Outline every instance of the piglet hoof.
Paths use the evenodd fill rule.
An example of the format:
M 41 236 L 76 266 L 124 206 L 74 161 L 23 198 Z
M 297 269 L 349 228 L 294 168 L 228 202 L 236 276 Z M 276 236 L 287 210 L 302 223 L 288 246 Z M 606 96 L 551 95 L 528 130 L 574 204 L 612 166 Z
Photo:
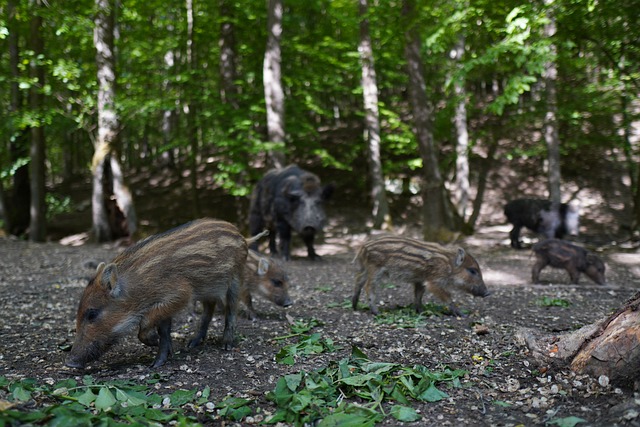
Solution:
M 233 344 L 231 343 L 223 343 L 222 348 L 225 351 L 231 351 L 233 348 Z

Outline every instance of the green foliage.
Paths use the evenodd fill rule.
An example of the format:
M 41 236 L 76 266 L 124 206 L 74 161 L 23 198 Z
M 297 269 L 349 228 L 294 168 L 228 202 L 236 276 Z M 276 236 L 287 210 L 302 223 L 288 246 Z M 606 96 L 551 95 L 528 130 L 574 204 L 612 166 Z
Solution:
M 559 427 L 575 427 L 577 424 L 582 423 L 586 423 L 587 421 L 581 418 L 573 416 L 569 416 L 569 417 L 554 419 L 548 422 L 549 425 L 555 425 Z
M 536 305 L 543 307 L 568 307 L 572 304 L 570 301 L 560 298 L 555 298 L 544 296 L 536 300 Z
M 337 362 L 333 361 L 326 367 L 310 372 L 302 371 L 284 376 L 279 379 L 274 390 L 266 396 L 277 405 L 277 412 L 265 422 L 272 424 L 280 422 L 291 423 L 297 426 L 319 422 L 320 426 L 347 425 L 373 425 L 388 416 L 383 404 L 394 403 L 390 410 L 391 415 L 401 421 L 408 422 L 420 419 L 419 415 L 409 406 L 410 400 L 434 402 L 450 397 L 436 386 L 443 383 L 453 387 L 459 387 L 461 378 L 467 371 L 444 369 L 435 373 L 420 365 L 409 367 L 394 363 L 371 362 L 362 351 L 354 346 L 351 356 Z
M 441 316 L 448 310 L 444 306 L 433 303 L 430 303 L 423 305 L 423 311 L 419 313 L 416 312 L 414 307 L 403 307 L 395 310 L 383 311 L 379 314 L 375 316 L 375 323 L 383 325 L 388 325 L 397 328 L 418 328 L 424 325 L 428 320 L 428 317 L 437 316 Z
M 9 403 L 0 407 L 0 425 L 13 425 L 32 424 L 52 426 L 77 426 L 110 425 L 133 426 L 137 427 L 166 425 L 201 426 L 193 412 L 209 402 L 210 390 L 208 386 L 201 390 L 177 390 L 163 395 L 156 393 L 153 385 L 158 379 L 151 379 L 145 384 L 138 384 L 132 381 L 116 380 L 98 383 L 90 376 L 85 376 L 80 384 L 74 379 L 63 380 L 53 385 L 39 383 L 33 379 L 10 380 L 5 377 L 0 377 L 0 390 L 6 394 Z M 218 416 L 234 421 L 240 421 L 252 412 L 248 405 L 252 401 L 229 396 L 215 406 L 218 410 Z
M 10 396 L 11 407 L 0 413 L 0 422 L 12 424 L 34 423 L 53 426 L 64 425 L 91 425 L 100 424 L 137 426 L 160 425 L 172 422 L 187 426 L 200 425 L 194 416 L 188 414 L 182 406 L 201 405 L 207 402 L 209 395 L 209 388 L 199 393 L 195 390 L 177 390 L 167 396 L 163 396 L 153 392 L 149 386 L 123 380 L 116 380 L 98 384 L 89 376 L 85 376 L 81 385 L 72 379 L 64 380 L 52 386 L 45 384 L 41 385 L 32 379 L 12 381 L 0 376 L 0 388 Z M 33 400 L 39 403 L 34 411 L 32 404 L 27 404 Z

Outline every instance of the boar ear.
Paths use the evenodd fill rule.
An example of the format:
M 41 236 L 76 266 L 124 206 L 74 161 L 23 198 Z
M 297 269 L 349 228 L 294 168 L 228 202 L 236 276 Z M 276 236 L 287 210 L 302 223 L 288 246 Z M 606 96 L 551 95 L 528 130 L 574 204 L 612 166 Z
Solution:
M 330 199 L 334 191 L 335 187 L 333 183 L 330 183 L 322 188 L 321 198 L 326 201 L 326 200 Z
M 104 269 L 106 265 L 104 262 L 100 262 L 97 267 L 96 270 L 96 275 L 99 275 Z
M 257 273 L 259 276 L 263 276 L 268 272 L 269 266 L 269 261 L 265 258 L 260 257 L 262 258 L 259 259 Z
M 458 248 L 458 249 L 455 261 L 455 266 L 458 267 L 464 262 L 466 255 L 465 250 L 462 248 Z
M 117 274 L 117 268 L 116 264 L 112 263 L 107 265 L 103 269 L 101 280 L 101 285 L 110 292 L 113 297 L 118 297 L 121 292 L 121 288 L 117 282 L 118 277 Z

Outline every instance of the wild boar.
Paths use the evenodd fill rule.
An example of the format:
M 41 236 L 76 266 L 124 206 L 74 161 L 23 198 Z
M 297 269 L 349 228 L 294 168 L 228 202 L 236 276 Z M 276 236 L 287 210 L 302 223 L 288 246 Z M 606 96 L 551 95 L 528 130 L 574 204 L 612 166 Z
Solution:
M 271 254 L 277 254 L 276 238 L 279 237 L 279 247 L 281 256 L 286 260 L 290 260 L 290 252 L 291 230 L 295 230 L 302 238 L 306 246 L 309 259 L 314 260 L 319 258 L 314 249 L 314 242 L 316 234 L 322 230 L 326 219 L 323 203 L 330 198 L 333 191 L 333 185 L 322 186 L 319 178 L 314 174 L 304 170 L 295 165 L 290 165 L 285 168 L 270 170 L 257 184 L 253 192 L 250 205 L 249 224 L 251 236 L 266 228 L 270 231 L 269 247 Z M 252 244 L 251 249 L 257 250 L 257 244 Z
M 400 236 L 385 236 L 369 240 L 362 246 L 355 258 L 360 264 L 360 270 L 356 278 L 355 288 L 352 300 L 352 306 L 355 311 L 363 285 L 368 296 L 370 309 L 373 314 L 378 314 L 375 294 L 377 286 L 385 279 L 394 282 L 412 283 L 414 287 L 414 305 L 417 312 L 422 311 L 422 298 L 426 288 L 438 299 L 449 306 L 450 311 L 457 316 L 463 315 L 452 300 L 450 292 L 453 289 L 463 290 L 475 296 L 486 297 L 489 293 L 486 287 L 477 261 L 462 248 L 449 249 L 437 244 Z
M 548 239 L 537 243 L 532 248 L 536 257 L 536 261 L 532 268 L 532 279 L 534 283 L 539 283 L 539 276 L 542 269 L 549 265 L 552 267 L 564 269 L 568 272 L 572 283 L 577 284 L 579 280 L 580 273 L 585 273 L 591 280 L 600 285 L 605 285 L 605 266 L 603 261 L 598 256 L 583 248 L 572 244 L 568 242 L 556 239 Z
M 243 286 L 240 291 L 240 299 L 247 308 L 249 320 L 256 320 L 256 314 L 252 304 L 252 294 L 258 294 L 279 306 L 288 307 L 293 303 L 288 293 L 289 283 L 288 275 L 282 263 L 272 258 L 265 257 L 253 250 L 249 250 L 245 269 Z
M 77 312 L 75 341 L 66 360 L 66 365 L 74 368 L 84 368 L 86 364 L 97 359 L 119 339 L 137 326 L 139 339 L 145 344 L 160 347 L 152 367 L 158 367 L 164 364 L 173 350 L 170 333 L 172 318 L 193 299 L 201 301 L 204 308 L 197 333 L 188 343 L 189 348 L 200 344 L 204 339 L 217 303 L 224 305 L 225 321 L 223 336 L 223 349 L 230 350 L 233 345 L 238 296 L 242 283 L 248 250 L 247 242 L 235 226 L 227 222 L 210 219 L 200 219 L 148 238 L 127 249 L 117 256 L 108 264 L 101 263 L 94 277 L 84 289 Z
M 514 199 L 507 203 L 504 208 L 504 213 L 509 223 L 513 224 L 513 227 L 509 234 L 511 247 L 521 249 L 522 245 L 519 239 L 521 228 L 525 227 L 548 238 L 561 238 L 568 234 L 571 235 L 577 235 L 579 230 L 579 207 L 573 204 L 561 203 L 558 212 L 551 211 L 551 200 L 530 198 Z

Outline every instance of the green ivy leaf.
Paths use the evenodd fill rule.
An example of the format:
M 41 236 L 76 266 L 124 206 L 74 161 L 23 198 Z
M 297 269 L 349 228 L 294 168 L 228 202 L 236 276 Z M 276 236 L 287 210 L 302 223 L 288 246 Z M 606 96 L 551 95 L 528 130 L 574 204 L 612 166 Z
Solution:
M 21 386 L 17 385 L 14 389 L 12 394 L 14 399 L 14 400 L 23 401 L 29 401 L 31 398 L 31 392 L 27 390 Z
M 91 407 L 90 406 L 97 398 L 97 396 L 93 393 L 91 389 L 87 389 L 82 395 L 78 397 L 78 402 L 87 407 Z

